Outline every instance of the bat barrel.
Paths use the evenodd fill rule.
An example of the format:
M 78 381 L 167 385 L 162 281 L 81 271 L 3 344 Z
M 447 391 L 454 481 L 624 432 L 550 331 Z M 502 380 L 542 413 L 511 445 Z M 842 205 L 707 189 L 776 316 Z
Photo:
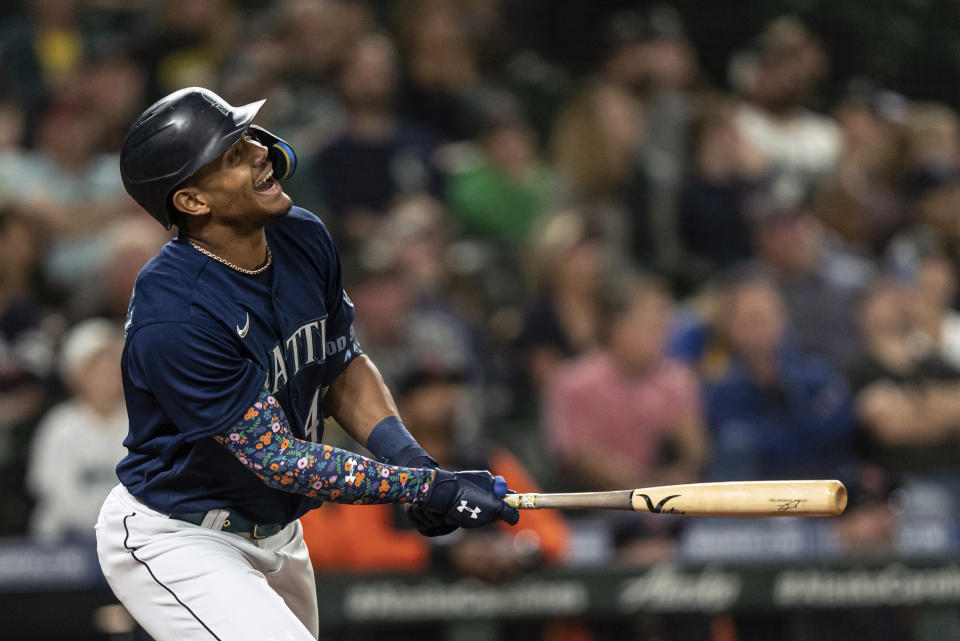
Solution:
M 835 480 L 801 480 L 795 481 L 767 481 L 708 483 L 667 486 L 634 490 L 632 498 L 633 507 L 636 511 L 697 516 L 719 516 L 742 517 L 765 516 L 834 516 L 843 513 L 847 502 L 847 492 L 842 483 Z

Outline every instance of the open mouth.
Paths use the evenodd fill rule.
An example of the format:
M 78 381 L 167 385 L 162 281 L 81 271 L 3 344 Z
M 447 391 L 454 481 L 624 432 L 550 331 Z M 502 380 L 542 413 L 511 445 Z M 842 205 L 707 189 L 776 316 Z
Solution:
M 254 190 L 259 193 L 266 194 L 270 194 L 275 193 L 281 189 L 279 183 L 273 176 L 273 170 L 272 168 L 254 184 Z

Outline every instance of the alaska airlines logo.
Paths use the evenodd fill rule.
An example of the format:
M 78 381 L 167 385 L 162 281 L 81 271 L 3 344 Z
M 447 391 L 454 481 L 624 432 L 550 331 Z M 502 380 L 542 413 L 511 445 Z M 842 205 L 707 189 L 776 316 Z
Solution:
M 680 514 L 684 513 L 675 509 L 676 508 L 671 508 L 664 512 L 663 509 L 666 503 L 672 499 L 682 495 L 671 495 L 664 498 L 655 505 L 653 503 L 651 499 L 648 495 L 639 492 L 638 496 L 643 498 L 647 506 L 649 512 L 654 513 Z

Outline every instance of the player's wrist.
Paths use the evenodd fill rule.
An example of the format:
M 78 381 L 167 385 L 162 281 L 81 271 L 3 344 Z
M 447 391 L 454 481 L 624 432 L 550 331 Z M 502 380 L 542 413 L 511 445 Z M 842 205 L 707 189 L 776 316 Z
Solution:
M 426 467 L 435 468 L 438 464 L 427 453 L 407 430 L 398 416 L 388 416 L 376 424 L 367 439 L 366 447 L 380 461 L 405 467 Z

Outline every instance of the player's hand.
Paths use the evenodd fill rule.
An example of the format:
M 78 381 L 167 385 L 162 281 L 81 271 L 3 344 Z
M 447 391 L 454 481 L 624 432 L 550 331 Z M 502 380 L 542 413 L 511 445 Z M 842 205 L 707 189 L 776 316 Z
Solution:
M 434 537 L 447 535 L 459 529 L 458 525 L 449 522 L 444 514 L 432 512 L 418 505 L 411 505 L 407 511 L 408 518 L 421 535 L 428 537 Z M 440 469 L 437 461 L 428 455 L 420 455 L 402 462 L 405 467 L 419 467 L 433 469 Z
M 445 515 L 447 523 L 470 529 L 489 524 L 501 519 L 512 526 L 519 521 L 519 512 L 505 504 L 502 499 L 508 491 L 506 483 L 502 477 L 495 477 L 487 470 L 452 472 L 437 468 L 432 488 L 422 504 L 425 510 Z
M 409 519 L 423 536 L 432 537 L 443 536 L 451 533 L 460 528 L 459 525 L 450 522 L 445 514 L 432 512 L 418 505 L 412 505 L 407 511 L 407 515 Z

